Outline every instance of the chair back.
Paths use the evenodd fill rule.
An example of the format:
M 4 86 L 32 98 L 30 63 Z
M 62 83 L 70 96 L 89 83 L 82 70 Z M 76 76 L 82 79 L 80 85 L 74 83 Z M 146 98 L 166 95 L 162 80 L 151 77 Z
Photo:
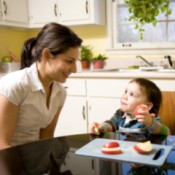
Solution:
M 175 92 L 166 91 L 162 91 L 162 104 L 160 109 L 159 114 L 162 120 L 162 122 L 166 124 L 170 129 L 171 135 L 175 135 Z

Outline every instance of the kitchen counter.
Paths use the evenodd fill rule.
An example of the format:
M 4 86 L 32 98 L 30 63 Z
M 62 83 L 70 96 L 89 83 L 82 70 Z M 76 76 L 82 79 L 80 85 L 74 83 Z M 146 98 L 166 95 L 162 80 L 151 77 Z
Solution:
M 27 175 L 31 174 L 38 175 L 46 175 L 47 170 L 50 166 L 51 171 L 48 175 L 62 174 L 63 175 L 128 175 L 133 175 L 137 174 L 140 175 L 144 175 L 151 174 L 151 171 L 155 175 L 163 175 L 166 171 L 166 175 L 175 175 L 175 158 L 174 160 L 175 152 L 175 136 L 170 136 L 166 137 L 158 135 L 155 135 L 148 138 L 137 135 L 129 134 L 130 135 L 125 135 L 117 133 L 109 133 L 99 138 L 118 139 L 128 141 L 144 141 L 148 139 L 157 144 L 170 145 L 174 144 L 174 147 L 168 156 L 165 163 L 162 167 L 146 166 L 142 166 L 138 168 L 133 167 L 131 163 L 111 161 L 102 159 L 80 156 L 75 154 L 75 151 L 91 141 L 99 137 L 88 134 L 70 135 L 72 136 L 61 137 L 34 142 L 1 150 L 0 153 L 0 161 L 1 175 Z M 129 154 L 128 157 L 129 160 Z
M 88 70 L 90 71 L 84 71 L 71 74 L 71 76 L 69 77 L 76 78 L 123 78 L 130 78 L 137 77 L 150 78 L 155 79 L 153 78 L 160 79 L 175 79 L 175 72 L 168 72 L 150 71 L 145 71 L 135 70 L 117 71 L 98 71 L 100 72 L 96 71 L 95 72 Z
M 147 71 L 133 70 L 129 70 L 111 71 L 99 70 L 93 71 L 89 70 L 85 70 L 85 71 L 74 73 L 73 73 L 69 76 L 72 78 L 127 78 L 140 77 L 147 78 L 169 79 L 175 79 L 175 71 L 170 72 L 168 71 Z M 1 78 L 7 74 L 8 73 L 0 73 L 0 78 Z

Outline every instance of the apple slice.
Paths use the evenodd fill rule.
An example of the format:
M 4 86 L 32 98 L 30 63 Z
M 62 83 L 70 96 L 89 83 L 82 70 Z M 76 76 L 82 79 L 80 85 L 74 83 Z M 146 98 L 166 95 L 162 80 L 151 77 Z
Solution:
M 148 107 L 147 106 L 143 104 L 138 104 L 140 105 L 137 105 L 134 111 L 134 114 L 135 116 L 140 114 L 140 109 L 144 110 L 148 110 Z
M 103 147 L 109 148 L 113 148 L 118 147 L 120 146 L 118 142 L 108 142 L 110 143 L 106 143 Z
M 105 143 L 107 144 L 103 145 L 101 152 L 102 150 L 102 153 L 107 154 L 118 154 L 122 153 L 122 151 L 120 147 L 118 146 L 120 146 L 118 142 L 108 142 L 110 143 Z
M 95 126 L 94 130 L 97 135 L 100 135 L 100 132 L 98 128 L 96 127 Z
M 147 142 L 139 143 L 133 146 L 135 147 L 133 147 L 138 153 L 142 154 L 146 154 L 151 152 L 152 150 L 152 145 L 150 141 L 145 141 Z
M 102 151 L 101 149 L 102 153 L 107 154 L 121 154 L 122 152 L 122 151 L 120 147 L 110 148 L 102 147 Z

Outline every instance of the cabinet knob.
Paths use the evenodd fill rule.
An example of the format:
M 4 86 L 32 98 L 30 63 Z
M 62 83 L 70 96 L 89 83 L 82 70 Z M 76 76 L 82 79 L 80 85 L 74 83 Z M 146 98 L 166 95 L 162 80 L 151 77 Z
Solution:
M 86 5 L 85 6 L 86 12 L 88 15 L 88 0 L 86 0 Z
M 82 113 L 84 121 L 85 119 L 85 106 L 83 106 Z
M 3 1 L 4 9 L 4 13 L 6 16 L 7 12 L 7 5 L 5 1 Z

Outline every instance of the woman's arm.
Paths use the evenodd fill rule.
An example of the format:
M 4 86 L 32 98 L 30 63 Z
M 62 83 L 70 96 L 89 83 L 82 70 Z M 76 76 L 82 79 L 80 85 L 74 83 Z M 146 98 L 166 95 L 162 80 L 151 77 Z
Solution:
M 59 107 L 57 112 L 52 121 L 47 127 L 40 130 L 40 139 L 54 138 L 53 137 L 55 128 L 59 117 L 60 113 L 62 109 L 62 107 Z
M 0 96 L 0 149 L 2 149 L 10 146 L 11 145 L 11 141 L 16 128 L 18 117 L 19 112 L 19 108 L 15 105 L 9 101 L 8 100 L 7 98 L 1 95 Z

